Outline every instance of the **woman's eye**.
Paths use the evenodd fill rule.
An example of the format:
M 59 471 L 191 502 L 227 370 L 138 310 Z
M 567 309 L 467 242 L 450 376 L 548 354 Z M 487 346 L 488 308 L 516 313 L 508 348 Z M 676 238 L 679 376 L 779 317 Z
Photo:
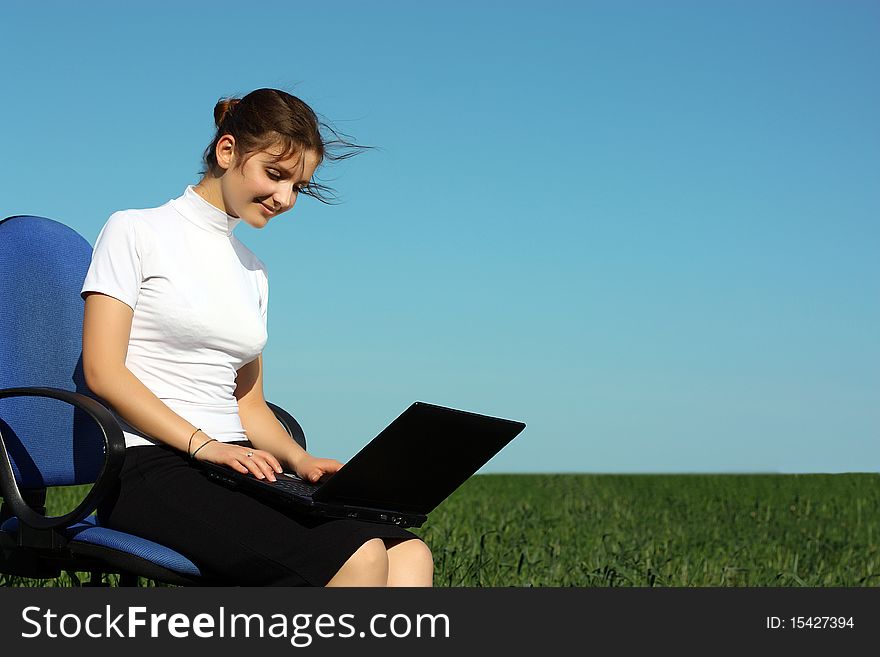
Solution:
M 271 170 L 270 170 L 266 172 L 268 173 L 268 174 L 271 179 L 276 181 L 281 179 L 281 176 L 279 172 Z

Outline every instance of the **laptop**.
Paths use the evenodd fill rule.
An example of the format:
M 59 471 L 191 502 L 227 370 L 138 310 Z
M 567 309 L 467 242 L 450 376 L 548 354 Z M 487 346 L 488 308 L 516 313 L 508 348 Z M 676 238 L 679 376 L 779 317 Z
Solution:
M 196 461 L 209 477 L 275 504 L 310 514 L 331 518 L 352 518 L 407 527 L 419 527 L 426 521 L 427 515 L 525 428 L 525 423 L 415 401 L 335 473 L 315 485 L 289 473 L 276 474 L 277 482 L 261 480 L 250 474 L 242 474 L 228 467 L 203 461 Z

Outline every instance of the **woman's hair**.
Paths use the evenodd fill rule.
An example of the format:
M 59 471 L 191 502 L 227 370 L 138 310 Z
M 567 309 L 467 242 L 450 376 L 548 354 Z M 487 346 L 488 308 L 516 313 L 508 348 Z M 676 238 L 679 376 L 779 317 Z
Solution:
M 217 129 L 214 139 L 206 149 L 203 156 L 205 167 L 201 174 L 219 174 L 216 152 L 217 143 L 225 135 L 231 135 L 235 139 L 234 148 L 238 157 L 238 167 L 242 166 L 248 157 L 275 144 L 281 144 L 283 151 L 275 157 L 278 162 L 298 153 L 302 155 L 306 151 L 312 151 L 318 155 L 319 166 L 325 159 L 335 161 L 348 158 L 371 147 L 356 144 L 341 137 L 340 133 L 319 119 L 315 112 L 302 100 L 286 92 L 275 89 L 264 88 L 252 91 L 240 99 L 233 97 L 219 100 L 214 109 L 214 118 Z M 321 183 L 311 182 L 300 192 L 328 204 L 335 198 L 335 191 Z M 327 138 L 321 133 L 322 128 L 332 134 L 332 139 Z

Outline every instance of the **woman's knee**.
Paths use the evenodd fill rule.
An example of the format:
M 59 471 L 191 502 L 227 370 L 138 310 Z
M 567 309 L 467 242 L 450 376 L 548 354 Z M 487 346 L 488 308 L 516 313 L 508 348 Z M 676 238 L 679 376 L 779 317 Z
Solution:
M 433 555 L 431 549 L 425 542 L 420 539 L 413 539 L 402 542 L 400 546 L 406 553 L 408 557 L 414 561 L 425 565 L 429 565 L 433 570 Z
M 431 549 L 425 542 L 420 539 L 408 539 L 396 543 L 392 545 L 388 545 L 388 553 L 389 559 L 395 563 L 400 563 L 410 569 L 416 569 L 420 572 L 428 572 L 433 573 L 434 567 L 433 555 Z
M 387 577 L 388 565 L 388 554 L 382 539 L 374 538 L 366 541 L 356 550 L 346 562 L 344 567 L 349 567 L 364 574 L 373 574 Z

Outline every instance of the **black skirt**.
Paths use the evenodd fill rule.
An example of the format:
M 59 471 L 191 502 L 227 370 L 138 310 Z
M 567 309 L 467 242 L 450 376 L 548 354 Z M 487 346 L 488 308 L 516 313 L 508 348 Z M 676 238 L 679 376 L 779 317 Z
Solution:
M 149 539 L 178 551 L 196 564 L 205 577 L 206 583 L 248 586 L 324 586 L 362 544 L 373 538 L 405 540 L 419 537 L 400 527 L 351 519 L 331 519 L 317 518 L 278 508 L 244 493 L 217 483 L 191 464 L 184 453 L 169 446 L 137 446 L 128 448 L 117 488 L 98 509 L 99 521 L 105 526 Z

